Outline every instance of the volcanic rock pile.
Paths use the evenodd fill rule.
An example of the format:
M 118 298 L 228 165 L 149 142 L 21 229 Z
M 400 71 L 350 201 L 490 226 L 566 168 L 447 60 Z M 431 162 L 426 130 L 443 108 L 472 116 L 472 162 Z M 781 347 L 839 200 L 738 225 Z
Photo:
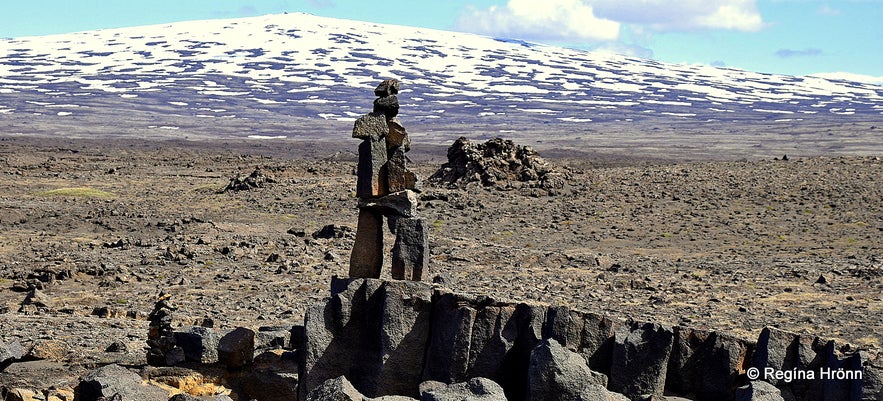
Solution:
M 397 236 L 392 251 L 391 274 L 394 279 L 407 279 L 419 281 L 428 274 L 428 229 L 423 219 L 416 217 L 416 193 L 420 190 L 417 176 L 407 168 L 405 153 L 411 149 L 407 131 L 397 118 L 399 107 L 397 96 L 399 89 L 399 81 L 392 79 L 382 82 L 374 91 L 376 97 L 373 112 L 363 116 L 355 122 L 352 137 L 363 140 L 359 147 L 358 178 L 356 194 L 359 199 L 359 217 L 355 243 L 351 256 L 349 276 L 355 278 L 379 278 L 383 262 L 383 218 L 386 217 L 389 228 Z
M 227 186 L 221 192 L 236 191 L 245 191 L 259 188 L 263 188 L 266 184 L 275 183 L 275 179 L 272 177 L 267 175 L 258 166 L 252 173 L 247 176 L 238 173 L 235 177 L 231 178 Z
M 555 171 L 535 150 L 528 146 L 516 145 L 512 141 L 499 138 L 491 139 L 484 143 L 476 144 L 461 136 L 447 151 L 448 161 L 430 177 L 430 181 L 453 187 L 464 186 L 469 183 L 476 182 L 487 187 L 496 187 L 501 189 L 517 187 L 526 184 L 530 187 L 545 189 L 556 189 L 564 186 L 565 175 Z

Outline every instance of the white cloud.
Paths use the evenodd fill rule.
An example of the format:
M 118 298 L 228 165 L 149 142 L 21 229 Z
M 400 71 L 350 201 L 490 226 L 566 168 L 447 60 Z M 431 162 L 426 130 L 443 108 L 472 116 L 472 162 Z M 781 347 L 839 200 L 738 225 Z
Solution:
M 510 0 L 504 7 L 492 6 L 486 9 L 471 9 L 459 18 L 457 25 L 461 30 L 493 36 L 542 41 L 615 41 L 619 35 L 620 24 L 611 20 L 596 17 L 592 6 L 583 0 L 546 0 L 539 2 L 532 0 Z
M 822 49 L 812 48 L 800 50 L 788 49 L 780 49 L 774 53 L 779 57 L 784 58 L 804 57 L 818 56 L 823 54 Z
M 650 35 L 654 32 L 689 31 L 707 29 L 757 31 L 763 27 L 763 21 L 754 0 L 542 0 L 509 0 L 505 6 L 494 6 L 484 9 L 471 8 L 461 16 L 457 24 L 461 30 L 488 35 L 539 41 L 588 42 L 614 41 L 620 38 L 621 29 L 624 24 L 631 26 L 633 30 L 646 30 Z
M 584 0 L 585 2 L 593 4 L 598 16 L 614 20 L 622 23 L 643 25 L 656 32 L 671 31 L 689 31 L 701 29 L 718 29 L 748 31 L 757 31 L 763 27 L 763 21 L 754 0 L 681 0 L 677 1 L 663 0 Z
M 841 10 L 839 9 L 833 8 L 826 4 L 821 6 L 818 10 L 818 14 L 820 15 L 827 16 L 837 16 L 841 15 Z

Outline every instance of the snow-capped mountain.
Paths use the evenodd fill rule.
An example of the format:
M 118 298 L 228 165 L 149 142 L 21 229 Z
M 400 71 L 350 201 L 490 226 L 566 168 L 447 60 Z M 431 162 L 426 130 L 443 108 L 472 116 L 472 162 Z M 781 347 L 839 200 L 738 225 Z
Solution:
M 230 135 L 263 137 L 308 135 L 299 131 L 337 130 L 370 110 L 373 86 L 390 76 L 402 80 L 401 117 L 411 127 L 455 127 L 467 131 L 515 131 L 528 126 L 546 131 L 590 130 L 591 125 L 628 122 L 660 124 L 711 124 L 737 122 L 775 124 L 792 127 L 806 121 L 883 122 L 883 87 L 855 82 L 757 73 L 734 69 L 674 64 L 443 31 L 340 20 L 295 13 L 238 19 L 198 21 L 47 36 L 0 40 L 0 121 L 7 133 L 26 133 L 35 117 L 41 129 L 65 133 L 60 127 L 111 120 L 121 133 L 146 135 L 147 130 L 165 129 L 211 136 L 211 127 L 237 127 Z

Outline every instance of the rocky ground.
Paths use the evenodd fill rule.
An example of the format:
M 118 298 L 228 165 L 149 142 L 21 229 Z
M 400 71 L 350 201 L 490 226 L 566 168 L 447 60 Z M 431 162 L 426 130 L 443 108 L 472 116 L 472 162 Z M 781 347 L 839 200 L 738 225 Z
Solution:
M 568 179 L 562 188 L 545 189 L 514 183 L 486 188 L 477 183 L 452 188 L 425 183 L 419 209 L 430 225 L 432 273 L 454 290 L 508 299 L 543 301 L 612 316 L 716 330 L 751 339 L 766 325 L 878 350 L 883 339 L 883 161 L 873 156 L 774 160 L 772 156 L 763 160 L 684 162 L 638 159 L 546 158 Z M 284 142 L 280 144 L 58 140 L 2 138 L 0 146 L 0 342 L 20 342 L 34 357 L 61 362 L 74 376 L 91 367 L 112 362 L 134 365 L 143 364 L 148 315 L 160 293 L 171 294 L 179 324 L 211 322 L 217 328 L 283 326 L 300 322 L 308 305 L 327 296 L 332 275 L 346 276 L 357 216 L 353 152 L 312 143 Z M 444 149 L 434 148 L 412 156 L 419 176 L 430 177 L 444 161 Z

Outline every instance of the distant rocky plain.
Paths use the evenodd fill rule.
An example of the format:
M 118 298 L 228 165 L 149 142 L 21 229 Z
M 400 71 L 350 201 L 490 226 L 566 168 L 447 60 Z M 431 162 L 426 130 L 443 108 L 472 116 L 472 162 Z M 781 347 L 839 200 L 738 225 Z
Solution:
M 542 187 L 514 180 L 456 185 L 425 183 L 418 208 L 430 226 L 431 268 L 435 284 L 462 293 L 502 300 L 557 305 L 620 319 L 710 330 L 753 342 L 764 327 L 835 340 L 839 351 L 866 350 L 876 356 L 883 344 L 883 166 L 876 124 L 808 128 L 815 141 L 802 147 L 785 139 L 727 142 L 683 139 L 682 147 L 660 133 L 659 142 L 632 143 L 626 133 L 594 142 L 530 141 L 562 177 L 562 186 Z M 356 144 L 344 126 L 339 139 L 172 138 L 138 139 L 138 134 L 67 139 L 48 136 L 0 135 L 0 343 L 21 345 L 21 357 L 10 359 L 0 374 L 0 387 L 39 389 L 73 389 L 86 372 L 113 363 L 137 369 L 144 367 L 149 316 L 161 294 L 175 304 L 174 326 L 208 326 L 222 331 L 244 326 L 258 332 L 302 325 L 307 309 L 328 297 L 332 276 L 346 277 L 358 212 L 355 197 Z M 433 139 L 412 133 L 411 167 L 425 180 L 445 162 L 451 133 Z M 507 134 L 492 131 L 478 140 Z

